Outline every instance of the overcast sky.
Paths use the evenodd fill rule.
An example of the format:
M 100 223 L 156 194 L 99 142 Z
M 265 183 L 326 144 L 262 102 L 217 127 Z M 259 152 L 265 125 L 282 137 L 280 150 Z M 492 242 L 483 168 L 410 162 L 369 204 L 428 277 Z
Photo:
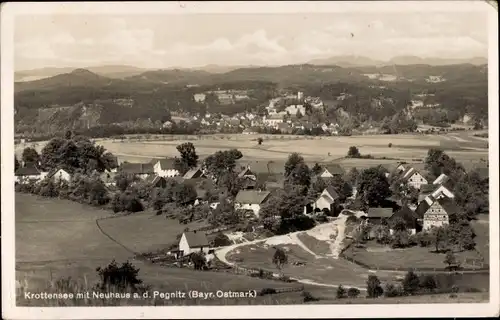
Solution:
M 399 55 L 452 58 L 487 57 L 487 16 L 483 13 L 339 13 L 285 14 L 237 14 L 146 15 L 134 16 L 84 15 L 16 16 L 15 21 L 15 70 L 22 70 L 45 67 L 82 67 L 109 64 L 123 64 L 149 68 L 192 67 L 210 64 L 227 65 L 254 65 L 303 63 L 315 58 L 343 55 L 361 55 L 376 59 L 386 60 Z

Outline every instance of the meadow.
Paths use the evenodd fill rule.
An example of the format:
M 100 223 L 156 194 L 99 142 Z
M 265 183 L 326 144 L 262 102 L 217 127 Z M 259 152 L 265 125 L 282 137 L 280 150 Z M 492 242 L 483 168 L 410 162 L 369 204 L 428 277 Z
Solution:
M 217 135 L 176 135 L 127 136 L 125 140 L 113 139 L 96 139 L 97 143 L 102 145 L 109 151 L 118 156 L 120 161 L 139 162 L 146 162 L 153 158 L 179 156 L 175 146 L 185 142 L 192 142 L 201 159 L 217 151 L 238 148 L 243 154 L 243 160 L 285 160 L 291 152 L 299 152 L 307 161 L 324 162 L 336 161 L 347 167 L 357 166 L 364 167 L 381 163 L 393 162 L 398 160 L 410 162 L 422 161 L 425 157 L 429 148 L 441 148 L 458 161 L 463 162 L 477 162 L 481 158 L 488 159 L 488 144 L 487 139 L 472 136 L 477 131 L 466 131 L 435 135 L 408 134 L 390 135 L 375 135 L 314 137 L 310 136 L 221 134 Z M 369 154 L 377 159 L 344 159 L 350 146 L 355 146 L 359 148 L 361 153 L 365 155 Z M 16 145 L 16 152 L 19 158 L 24 147 L 33 145 L 40 151 L 47 142 L 36 142 Z M 264 142 L 259 146 L 257 140 L 260 136 Z

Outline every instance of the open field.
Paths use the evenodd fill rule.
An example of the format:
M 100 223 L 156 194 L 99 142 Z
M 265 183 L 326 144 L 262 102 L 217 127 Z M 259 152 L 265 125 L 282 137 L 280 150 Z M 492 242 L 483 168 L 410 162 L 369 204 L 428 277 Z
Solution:
M 25 194 L 16 194 L 16 279 L 21 283 L 27 283 L 27 288 L 34 292 L 47 288 L 48 282 L 63 277 L 70 277 L 93 284 L 97 279 L 95 268 L 99 266 L 105 267 L 114 258 L 118 263 L 133 259 L 133 254 L 111 240 L 100 232 L 96 224 L 95 219 L 112 215 L 105 211 L 96 209 L 69 201 L 56 199 L 47 199 Z M 220 272 L 201 272 L 188 269 L 166 268 L 134 260 L 131 262 L 140 269 L 139 278 L 156 288 L 170 291 L 194 289 L 213 290 L 258 290 L 268 287 L 278 288 L 299 285 Z M 123 224 L 121 239 L 129 238 L 136 242 L 136 249 L 149 247 L 150 241 L 154 244 L 152 233 L 156 232 L 158 239 L 166 235 L 158 221 L 147 224 L 153 229 L 145 229 L 140 226 L 139 217 Z M 171 237 L 175 238 L 178 222 L 161 217 L 166 223 L 171 223 L 177 226 L 164 230 L 171 230 L 164 243 L 169 243 Z M 109 222 L 132 217 L 128 216 L 101 221 Z M 187 226 L 182 224 L 181 231 Z M 150 216 L 144 215 L 145 220 Z
M 429 148 L 438 147 L 442 148 L 451 156 L 462 162 L 477 161 L 481 158 L 488 159 L 488 144 L 487 139 L 474 137 L 475 130 L 438 135 L 401 134 L 397 135 L 377 135 L 317 137 L 283 135 L 217 135 L 187 136 L 183 135 L 175 136 L 166 135 L 162 136 L 151 136 L 147 141 L 143 138 L 139 140 L 129 138 L 123 141 L 110 139 L 97 139 L 96 142 L 102 145 L 108 150 L 118 156 L 120 161 L 144 162 L 156 157 L 167 157 L 178 156 L 176 146 L 184 142 L 193 142 L 200 157 L 203 158 L 219 150 L 226 150 L 232 148 L 238 148 L 244 155 L 244 160 L 285 160 L 291 152 L 299 152 L 309 161 L 325 162 L 337 160 L 345 156 L 350 146 L 357 146 L 362 154 L 370 154 L 376 158 L 387 157 L 411 162 L 415 159 L 423 160 Z M 348 166 L 352 160 L 358 165 L 363 166 L 388 161 L 378 159 L 374 160 L 366 159 L 345 159 L 340 162 Z M 24 145 L 16 145 L 16 153 L 20 156 L 24 147 L 33 145 L 28 143 Z M 36 142 L 35 147 L 40 151 L 46 142 Z M 261 137 L 265 140 L 260 147 L 257 143 L 257 137 Z M 392 147 L 388 147 L 388 143 L 392 143 Z
M 392 249 L 386 246 L 379 245 L 372 241 L 367 244 L 367 248 L 357 248 L 351 247 L 345 251 L 345 255 L 356 260 L 363 264 L 367 265 L 374 269 L 395 269 L 404 270 L 410 267 L 417 268 L 433 268 L 442 269 L 447 265 L 444 263 L 445 253 L 434 253 L 432 247 L 423 248 L 418 246 L 405 249 Z M 489 223 L 477 222 L 473 221 L 472 225 L 476 234 L 475 240 L 477 245 L 476 247 L 477 251 L 472 251 L 456 252 L 457 260 L 463 263 L 466 258 L 477 259 L 484 257 L 485 263 L 489 263 Z

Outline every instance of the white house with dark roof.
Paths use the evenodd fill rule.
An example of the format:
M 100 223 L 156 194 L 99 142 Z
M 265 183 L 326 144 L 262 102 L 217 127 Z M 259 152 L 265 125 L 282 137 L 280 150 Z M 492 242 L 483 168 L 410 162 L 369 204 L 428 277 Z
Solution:
M 322 172 L 318 175 L 322 178 L 331 178 L 335 176 L 343 176 L 345 173 L 344 169 L 338 164 L 330 164 L 323 166 Z
M 122 163 L 120 166 L 118 171 L 121 172 L 139 177 L 141 179 L 145 179 L 149 176 L 154 174 L 155 173 L 153 165 L 150 163 Z
M 403 172 L 402 177 L 403 181 L 408 185 L 413 187 L 418 190 L 420 190 L 421 186 L 427 184 L 428 184 L 428 180 L 418 171 L 412 167 L 409 167 Z
M 236 196 L 234 200 L 234 206 L 235 210 L 252 210 L 256 217 L 259 217 L 259 213 L 261 208 L 261 205 L 268 199 L 270 195 L 270 191 L 250 190 L 240 190 Z
M 54 171 L 48 175 L 48 177 L 58 183 L 64 181 L 69 182 L 71 179 L 71 174 L 69 173 L 65 170 L 61 168 L 59 169 Z
M 15 182 L 26 182 L 32 180 L 40 181 L 44 179 L 47 175 L 48 174 L 47 172 L 43 172 L 39 170 L 37 166 L 33 164 L 26 165 L 28 166 L 18 168 L 18 169 L 15 173 Z
M 200 231 L 187 231 L 183 233 L 179 242 L 179 250 L 182 256 L 188 255 L 195 252 L 202 252 L 208 254 L 210 249 L 210 245 L 205 233 Z
M 175 159 L 156 159 L 152 161 L 154 174 L 155 173 L 162 177 L 174 177 L 180 175 L 180 174 L 179 170 L 175 169 Z
M 336 191 L 333 186 L 328 186 L 330 187 L 325 188 L 315 201 L 309 206 L 304 206 L 304 214 L 308 214 L 312 211 L 317 211 L 316 209 L 322 211 L 327 208 L 329 211 L 333 211 L 335 203 L 339 197 L 338 193 Z

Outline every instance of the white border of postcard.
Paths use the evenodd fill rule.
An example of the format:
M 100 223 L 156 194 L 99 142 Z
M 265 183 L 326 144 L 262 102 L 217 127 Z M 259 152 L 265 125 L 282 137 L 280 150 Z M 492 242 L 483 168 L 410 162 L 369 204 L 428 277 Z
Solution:
M 2 141 L 1 168 L 2 199 L 1 203 L 2 221 L 2 316 L 7 319 L 91 319 L 138 318 L 295 318 L 329 318 L 333 316 L 338 318 L 383 317 L 448 317 L 499 316 L 499 277 L 498 152 L 498 10 L 492 5 L 482 1 L 391 1 L 363 2 L 359 1 L 331 2 L 235 2 L 121 2 L 3 3 L 1 7 L 1 60 L 2 80 L 1 137 Z M 21 14 L 149 14 L 242 13 L 353 12 L 362 12 L 445 12 L 458 11 L 463 12 L 480 11 L 488 14 L 489 26 L 489 162 L 494 165 L 490 168 L 490 257 L 491 264 L 490 281 L 490 302 L 479 304 L 438 304 L 372 305 L 316 305 L 246 306 L 174 307 L 61 307 L 57 308 L 15 307 L 15 290 L 14 195 L 13 180 L 14 165 L 12 155 L 14 151 L 13 126 L 13 33 L 15 16 Z

